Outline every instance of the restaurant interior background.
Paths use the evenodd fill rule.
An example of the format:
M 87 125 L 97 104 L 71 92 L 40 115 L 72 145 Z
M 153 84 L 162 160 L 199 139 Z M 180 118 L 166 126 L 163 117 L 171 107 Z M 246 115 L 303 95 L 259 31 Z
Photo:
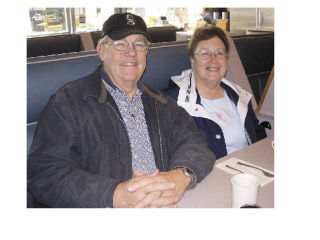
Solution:
M 300 139 L 309 139 L 310 134 L 317 136 L 316 124 L 305 124 L 307 119 L 316 119 L 317 112 L 315 106 L 317 102 L 318 88 L 302 83 L 301 78 L 317 82 L 314 73 L 318 68 L 318 54 L 319 44 L 313 44 L 317 39 L 316 23 L 319 23 L 317 1 L 307 1 L 300 2 L 270 1 L 264 2 L 264 6 L 277 6 L 277 39 L 275 47 L 277 64 L 277 78 L 285 81 L 277 81 L 277 113 L 282 113 L 282 117 L 277 114 L 277 172 L 281 172 L 276 187 L 277 204 L 275 209 L 256 212 L 226 211 L 205 209 L 201 211 L 158 211 L 141 211 L 134 219 L 133 223 L 140 223 L 135 218 L 141 216 L 148 217 L 161 215 L 166 224 L 166 235 L 183 237 L 185 239 L 220 237 L 224 239 L 252 239 L 256 238 L 265 239 L 275 238 L 275 236 L 287 238 L 299 237 L 313 239 L 318 233 L 317 221 L 312 221 L 311 217 L 319 208 L 319 204 L 311 204 L 319 202 L 318 181 L 311 179 L 318 175 L 319 164 L 316 160 L 318 145 L 314 137 L 302 144 Z M 13 74 L 18 80 L 25 79 L 26 72 L 25 61 L 25 35 L 29 37 L 67 33 L 75 33 L 81 30 L 92 31 L 100 28 L 108 12 L 113 13 L 114 9 L 85 8 L 85 23 L 82 15 L 82 21 L 80 25 L 80 16 L 71 15 L 71 8 L 61 8 L 64 19 L 61 30 L 46 27 L 47 21 L 46 8 L 28 8 L 24 6 L 32 7 L 28 1 L 20 2 L 9 1 L 5 6 L 2 17 L 4 23 L 1 27 L 8 37 L 2 37 L 3 55 L 4 88 L 2 111 L 4 115 L 2 123 L 3 142 L 10 143 L 10 147 L 3 143 L 3 169 L 12 169 L 16 171 L 2 171 L 3 179 L 13 179 L 17 181 L 3 181 L 3 192 L 8 196 L 2 198 L 3 211 L 2 216 L 6 219 L 2 234 L 6 236 L 37 239 L 58 239 L 56 237 L 85 239 L 104 236 L 110 232 L 110 222 L 116 223 L 111 228 L 122 234 L 129 233 L 131 239 L 135 229 L 141 229 L 141 225 L 129 224 L 124 232 L 122 223 L 128 218 L 128 212 L 104 211 L 69 211 L 31 211 L 20 207 L 25 195 L 25 165 L 20 163 L 25 162 L 25 151 L 21 151 L 25 146 L 25 112 L 26 84 L 17 84 L 16 80 L 9 81 Z M 230 30 L 250 26 L 254 27 L 256 23 L 256 8 L 228 8 L 230 15 Z M 274 27 L 274 8 L 260 8 L 263 16 L 262 27 Z M 309 103 L 305 105 L 309 118 L 304 114 L 297 114 L 297 108 L 303 99 L 307 99 Z M 140 239 L 151 236 L 156 239 L 163 238 L 163 234 L 155 234 L 147 232 L 151 234 L 139 234 Z M 246 2 L 238 1 L 232 5 L 246 4 L 250 6 L 259 5 L 259 1 Z M 292 57 L 300 45 L 303 49 L 304 57 Z M 70 4 L 65 1 L 52 1 L 51 6 Z M 12 98 L 11 88 L 17 90 L 20 97 Z M 151 228 L 152 221 L 148 218 L 145 229 Z M 298 131 L 297 123 L 302 123 L 303 131 Z M 45 1 L 38 1 L 34 6 L 43 5 Z M 76 1 L 78 5 L 86 5 L 85 1 Z M 88 1 L 88 4 L 101 4 L 96 1 Z M 75 29 L 77 17 L 79 22 L 79 29 Z M 201 223 L 201 228 L 195 227 L 195 222 Z M 191 13 L 194 8 L 188 9 L 188 19 Z M 90 22 L 95 22 L 94 26 L 85 26 Z M 17 59 L 16 52 L 23 56 Z M 311 35 L 312 39 L 307 39 L 305 35 Z M 177 217 L 184 225 L 178 224 Z M 53 231 L 52 226 L 60 231 Z M 37 22 L 44 25 L 36 26 Z M 29 15 L 33 10 L 35 15 Z M 293 83 L 288 89 L 288 83 Z M 80 227 L 81 231 L 74 230 Z M 113 5 L 119 4 L 117 0 Z M 298 34 L 292 35 L 298 30 Z M 312 165 L 306 164 L 312 161 Z M 12 20 L 15 24 L 13 28 Z
M 274 49 L 274 8 L 210 8 L 198 7 L 176 8 L 144 7 L 146 8 L 116 8 L 112 7 L 106 8 L 86 7 L 84 8 L 28 8 L 29 25 L 27 36 L 27 58 L 31 59 L 35 57 L 46 56 L 51 56 L 58 54 L 93 51 L 97 45 L 98 40 L 101 36 L 101 29 L 105 20 L 114 13 L 130 12 L 140 16 L 144 19 L 148 27 L 147 31 L 151 39 L 151 43 L 167 43 L 175 41 L 183 41 L 187 42 L 191 37 L 195 28 L 201 26 L 209 24 L 213 24 L 225 30 L 232 37 L 237 48 L 246 74 L 251 88 L 255 98 L 254 107 L 258 114 L 264 101 L 264 89 L 268 90 L 270 85 L 268 79 L 273 79 Z M 273 119 L 268 118 L 269 123 L 271 120 L 271 127 L 267 130 L 269 135 L 274 133 L 273 126 Z M 244 40 L 247 35 L 251 35 L 252 38 Z M 266 121 L 265 115 L 260 121 Z M 273 113 L 273 103 L 271 103 L 272 111 L 268 111 Z M 258 106 L 256 109 L 256 102 Z
M 308 1 L 295 4 L 283 1 L 277 1 L 277 42 L 275 50 L 277 51 L 277 64 L 281 65 L 277 70 L 277 78 L 285 81 L 277 81 L 277 112 L 283 114 L 277 118 L 277 155 L 277 166 L 277 171 L 281 173 L 276 188 L 277 203 L 276 208 L 269 211 L 246 213 L 231 211 L 219 211 L 206 209 L 197 214 L 197 219 L 208 216 L 204 221 L 196 221 L 201 223 L 201 228 L 194 227 L 195 221 L 190 220 L 190 211 L 186 212 L 179 211 L 185 221 L 180 220 L 184 225 L 182 231 L 178 231 L 177 211 L 173 211 L 171 216 L 169 211 L 148 212 L 144 211 L 140 213 L 144 218 L 149 212 L 157 217 L 161 214 L 172 218 L 166 218 L 166 224 L 170 226 L 171 220 L 175 222 L 172 228 L 168 227 L 167 235 L 172 234 L 173 230 L 185 239 L 199 237 L 199 233 L 208 234 L 205 238 L 212 236 L 212 226 L 217 226 L 214 231 L 214 237 L 249 239 L 258 238 L 269 239 L 275 236 L 289 238 L 293 237 L 314 238 L 317 228 L 317 221 L 304 221 L 318 210 L 318 204 L 300 204 L 310 200 L 315 203 L 319 198 L 317 192 L 317 182 L 312 177 L 317 176 L 319 161 L 313 161 L 317 155 L 317 141 L 307 141 L 301 146 L 299 139 L 306 139 L 305 133 L 311 133 L 316 136 L 314 124 L 304 124 L 304 131 L 295 131 L 296 135 L 293 138 L 292 129 L 297 129 L 296 123 L 306 123 L 306 114 L 296 114 L 296 103 L 301 103 L 301 98 L 306 97 L 310 102 L 317 103 L 316 99 L 318 88 L 310 88 L 310 84 L 291 84 L 289 91 L 280 91 L 286 89 L 288 82 L 298 82 L 302 79 L 314 79 L 314 71 L 306 71 L 306 69 L 318 69 L 315 52 L 318 48 L 318 44 L 311 43 L 303 45 L 305 61 L 300 61 L 297 65 L 297 58 L 291 57 L 293 53 L 302 42 L 307 40 L 305 34 L 292 38 L 292 34 L 298 29 L 313 35 L 317 33 L 315 26 L 318 16 L 318 9 L 315 5 L 317 1 Z M 18 175 L 21 181 L 12 181 L 2 189 L 10 195 L 3 204 L 6 208 L 4 214 L 7 223 L 14 223 L 9 227 L 5 227 L 2 232 L 12 236 L 18 233 L 25 234 L 19 237 L 25 238 L 27 234 L 34 239 L 40 239 L 44 236 L 54 239 L 61 236 L 61 231 L 52 231 L 52 225 L 63 230 L 64 238 L 68 237 L 72 238 L 76 236 L 80 239 L 98 236 L 101 232 L 106 233 L 106 227 L 111 221 L 119 225 L 112 226 L 123 235 L 123 228 L 122 223 L 127 216 L 115 211 L 102 211 L 98 217 L 96 211 L 91 216 L 89 211 L 81 212 L 81 216 L 70 212 L 42 211 L 40 217 L 38 211 L 21 211 L 21 207 L 7 207 L 12 205 L 19 206 L 25 189 L 25 167 L 21 167 Z M 51 19 L 57 22 L 54 18 L 47 20 L 47 8 L 16 8 L 22 17 L 22 11 L 28 14 L 28 18 L 23 20 L 26 31 L 21 32 L 29 38 L 39 36 L 73 33 L 84 31 L 93 31 L 101 28 L 103 20 L 116 9 L 94 8 L 87 7 L 80 17 L 80 8 L 61 8 L 60 12 L 63 19 L 60 24 L 51 24 L 62 26 L 49 27 Z M 25 137 L 16 138 L 25 132 L 25 111 L 16 111 L 26 102 L 18 100 L 3 105 L 3 111 L 7 116 L 14 112 L 19 112 L 18 117 L 11 118 L 15 129 L 8 127 L 8 118 L 3 118 L 4 133 L 6 142 L 14 142 L 11 147 L 4 147 L 4 156 L 10 156 L 10 159 L 20 159 L 25 160 L 25 151 L 17 151 L 17 146 L 25 146 Z M 230 15 L 230 31 L 256 26 L 256 8 L 228 8 Z M 20 32 L 10 24 L 5 24 L 12 32 L 13 38 L 1 38 L 7 42 L 1 46 L 11 46 L 20 47 L 19 51 L 25 54 L 25 44 L 17 44 L 11 40 L 19 40 L 17 36 Z M 263 18 L 261 26 L 274 28 L 274 8 L 260 8 Z M 5 67 L 3 71 L 12 73 L 17 71 L 16 54 L 12 54 L 12 48 L 5 47 L 5 56 L 13 56 L 9 58 L 2 58 L 6 62 L 14 62 L 11 67 Z M 313 104 L 308 104 L 308 114 L 316 118 Z M 3 103 L 12 98 L 12 91 L 5 91 Z M 10 164 L 7 169 L 16 169 L 17 161 L 3 161 Z M 4 11 L 5 19 L 13 19 L 11 11 Z M 12 171 L 4 171 L 3 175 L 8 179 L 12 179 Z M 25 98 L 26 91 L 22 85 L 19 90 L 19 95 Z M 18 65 L 25 70 L 25 55 Z M 133 224 L 125 231 L 132 235 L 135 225 Z M 189 19 L 194 8 L 186 8 Z M 16 81 L 4 81 L 12 84 L 16 90 Z M 287 118 L 291 113 L 294 118 L 294 122 Z M 153 221 L 145 221 L 149 228 Z M 76 223 L 75 228 L 70 228 L 70 223 Z M 23 79 L 25 74 L 23 70 L 19 77 Z M 308 142 L 308 148 L 307 155 L 304 147 Z M 73 231 L 80 226 L 83 231 Z M 269 6 L 275 5 L 275 1 L 270 1 Z M 312 161 L 312 167 L 304 163 Z M 67 228 L 73 229 L 69 233 L 65 233 Z M 301 6 L 305 6 L 306 11 L 304 13 Z M 192 28 L 191 20 L 187 27 Z M 304 92 L 303 96 L 296 94 Z M 290 98 L 292 104 L 287 104 Z M 77 29 L 76 18 L 79 24 Z M 3 89 L 8 89 L 6 84 Z M 312 61 L 307 61 L 311 57 Z
M 195 27 L 200 26 L 206 23 L 206 13 L 219 12 L 219 16 L 213 16 L 223 22 L 223 18 L 228 20 L 227 27 L 230 32 L 245 31 L 251 28 L 259 28 L 260 30 L 273 31 L 274 23 L 274 8 L 205 8 L 201 7 L 183 8 L 158 8 L 154 7 L 138 8 L 106 8 L 87 7 L 83 8 L 29 8 L 29 27 L 27 31 L 27 37 L 33 37 L 63 34 L 75 34 L 83 32 L 100 31 L 104 22 L 111 14 L 119 12 L 130 12 L 141 16 L 145 21 L 149 27 L 173 26 L 182 31 L 193 31 Z M 227 12 L 227 14 L 222 14 L 222 12 Z

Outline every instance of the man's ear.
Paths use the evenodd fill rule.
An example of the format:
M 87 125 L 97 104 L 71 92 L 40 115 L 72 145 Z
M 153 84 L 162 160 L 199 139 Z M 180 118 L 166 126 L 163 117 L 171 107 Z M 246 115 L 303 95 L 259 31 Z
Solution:
M 104 45 L 102 44 L 98 44 L 96 49 L 98 54 L 101 61 L 103 61 L 103 57 L 105 49 Z

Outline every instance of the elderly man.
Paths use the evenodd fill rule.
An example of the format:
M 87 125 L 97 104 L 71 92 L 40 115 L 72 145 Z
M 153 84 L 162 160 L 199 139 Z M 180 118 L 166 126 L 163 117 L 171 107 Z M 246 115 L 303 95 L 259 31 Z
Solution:
M 52 96 L 42 112 L 28 159 L 28 189 L 36 200 L 43 205 L 51 207 L 175 207 L 187 189 L 193 188 L 199 182 L 211 171 L 215 161 L 215 157 L 208 148 L 205 139 L 197 129 L 191 117 L 171 99 L 148 87 L 139 81 L 146 67 L 146 60 L 149 44 L 146 26 L 142 18 L 133 14 L 113 14 L 104 24 L 102 37 L 97 45 L 97 52 L 103 64 L 93 74 L 67 84 Z

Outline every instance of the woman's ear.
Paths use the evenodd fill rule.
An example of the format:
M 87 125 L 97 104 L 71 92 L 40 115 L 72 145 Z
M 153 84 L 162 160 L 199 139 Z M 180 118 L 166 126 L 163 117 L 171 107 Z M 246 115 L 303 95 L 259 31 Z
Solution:
M 194 65 L 194 61 L 193 56 L 190 56 L 190 61 L 192 69 L 193 69 Z

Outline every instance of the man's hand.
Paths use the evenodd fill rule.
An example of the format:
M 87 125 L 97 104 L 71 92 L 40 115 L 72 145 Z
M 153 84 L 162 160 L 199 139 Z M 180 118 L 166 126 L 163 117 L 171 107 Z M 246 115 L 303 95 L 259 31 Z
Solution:
M 133 176 L 136 177 L 147 175 L 145 173 L 141 172 L 138 170 L 133 170 Z M 162 206 L 162 208 L 174 208 L 178 207 L 174 204 L 169 204 L 171 205 Z M 156 176 L 159 172 L 158 168 L 153 174 L 152 172 L 152 176 Z M 150 204 L 147 206 L 145 207 L 154 208 L 157 206 L 154 206 Z M 160 193 L 159 197 L 160 196 L 164 197 L 165 196 L 164 192 L 160 192 Z M 150 202 L 150 197 L 149 199 L 145 199 L 144 201 L 146 202 Z
M 140 186 L 142 182 L 146 183 L 147 182 L 154 182 L 149 180 L 153 178 L 160 173 L 158 169 L 153 172 L 154 173 L 149 174 L 145 174 L 138 171 L 134 169 L 134 174 L 135 178 L 133 178 L 125 182 L 119 183 L 114 192 L 113 201 L 113 207 L 121 207 L 125 208 L 132 207 L 144 207 L 146 206 L 137 204 L 144 199 L 144 202 L 149 203 L 157 199 L 162 195 L 162 191 L 167 191 L 175 187 L 175 184 L 167 181 L 160 184 L 154 184 L 151 186 L 145 186 L 142 188 L 138 188 L 133 191 L 129 191 L 131 186 Z
M 133 181 L 128 184 L 128 191 L 132 193 L 137 192 L 143 192 L 151 194 L 140 199 L 136 207 L 175 207 L 175 203 L 177 203 L 182 197 L 188 185 L 191 180 L 189 177 L 186 177 L 181 169 L 177 169 L 172 171 L 166 172 L 162 172 L 155 174 L 151 177 L 145 178 L 141 178 L 144 173 L 134 171 L 134 176 L 140 177 L 137 181 Z M 166 189 L 167 184 L 173 184 L 174 188 Z M 158 191 L 161 191 L 160 197 Z

